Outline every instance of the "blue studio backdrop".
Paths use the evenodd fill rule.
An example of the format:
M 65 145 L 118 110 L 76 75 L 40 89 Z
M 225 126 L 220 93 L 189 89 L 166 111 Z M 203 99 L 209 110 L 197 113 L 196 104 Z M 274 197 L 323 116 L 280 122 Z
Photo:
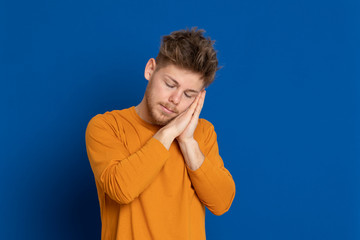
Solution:
M 88 121 L 96 114 L 137 105 L 141 100 L 147 84 L 142 74 L 147 60 L 157 55 L 161 36 L 183 28 L 197 26 L 206 30 L 206 35 L 214 38 L 221 68 L 214 82 L 208 89 L 202 116 L 212 122 L 218 135 L 220 151 L 226 167 L 232 174 L 236 184 L 236 194 L 232 207 L 223 216 L 215 216 L 206 211 L 206 230 L 208 239 L 271 240 L 306 240 L 310 239 L 353 240 L 360 238 L 359 129 L 359 62 L 360 22 L 359 1 L 280 0 L 204 1 L 75 1 L 16 0 L 0 2 L 0 94 L 1 110 L 0 239 L 100 239 L 101 224 L 95 183 L 87 157 L 84 134 Z

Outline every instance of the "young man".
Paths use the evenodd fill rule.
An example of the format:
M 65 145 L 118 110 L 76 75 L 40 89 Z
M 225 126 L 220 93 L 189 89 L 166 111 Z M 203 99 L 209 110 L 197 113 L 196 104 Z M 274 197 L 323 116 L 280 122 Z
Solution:
M 145 78 L 149 81 L 142 102 L 135 107 L 98 114 L 90 120 L 86 132 L 86 144 L 88 156 L 95 178 L 100 206 L 102 226 L 102 239 L 125 239 L 186 240 L 190 239 L 199 240 L 205 239 L 205 205 L 214 215 L 221 215 L 229 209 L 235 195 L 235 185 L 231 175 L 225 167 L 219 154 L 216 134 L 211 123 L 199 117 L 205 98 L 205 88 L 213 81 L 219 66 L 212 40 L 203 36 L 204 30 L 193 29 L 177 31 L 163 38 L 158 56 L 149 60 L 145 68 Z

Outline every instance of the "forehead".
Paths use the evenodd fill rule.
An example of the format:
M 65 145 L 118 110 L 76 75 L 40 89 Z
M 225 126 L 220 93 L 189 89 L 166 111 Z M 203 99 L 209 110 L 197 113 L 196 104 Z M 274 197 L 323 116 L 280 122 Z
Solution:
M 167 79 L 171 81 L 176 81 L 181 87 L 189 89 L 193 89 L 199 91 L 203 88 L 204 82 L 201 74 L 199 73 L 194 72 L 190 70 L 182 68 L 172 64 L 168 64 L 167 66 L 161 67 L 158 71 L 158 73 L 162 78 Z

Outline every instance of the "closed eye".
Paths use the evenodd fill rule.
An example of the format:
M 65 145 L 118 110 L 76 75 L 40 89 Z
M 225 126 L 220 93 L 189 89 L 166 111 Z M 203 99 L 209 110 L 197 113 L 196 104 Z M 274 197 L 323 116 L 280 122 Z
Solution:
M 166 82 L 165 81 L 166 86 L 170 88 L 174 88 L 176 86 L 172 85 L 171 85 Z
M 186 93 L 183 94 L 188 98 L 193 98 L 193 96 L 191 95 L 189 95 Z

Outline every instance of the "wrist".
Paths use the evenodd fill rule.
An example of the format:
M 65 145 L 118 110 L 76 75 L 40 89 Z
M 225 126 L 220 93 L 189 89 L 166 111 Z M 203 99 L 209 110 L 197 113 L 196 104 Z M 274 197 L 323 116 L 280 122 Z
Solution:
M 205 159 L 205 157 L 201 151 L 198 142 L 193 138 L 189 138 L 187 139 L 183 139 L 181 140 L 177 139 L 179 146 L 184 157 L 185 162 L 188 167 L 193 171 L 197 170 L 202 164 Z
M 194 136 L 187 138 L 177 138 L 178 143 L 182 145 L 185 145 L 198 144 L 197 141 L 192 137 Z
M 171 130 L 165 127 L 164 127 L 160 129 L 153 137 L 158 140 L 169 150 L 170 147 L 175 138 L 172 133 Z

